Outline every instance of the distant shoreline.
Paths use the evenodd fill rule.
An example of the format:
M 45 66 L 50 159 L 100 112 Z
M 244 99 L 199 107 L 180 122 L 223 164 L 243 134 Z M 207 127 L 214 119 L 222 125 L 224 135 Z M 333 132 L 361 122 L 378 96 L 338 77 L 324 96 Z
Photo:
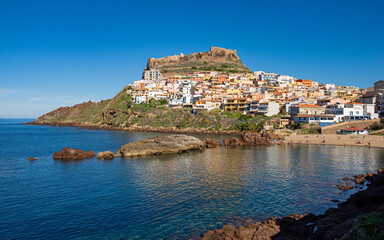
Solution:
M 119 127 L 105 126 L 101 126 L 96 124 L 74 123 L 68 122 L 64 123 L 58 122 L 45 123 L 33 122 L 29 122 L 27 123 L 23 123 L 23 125 L 37 125 L 46 126 L 69 127 L 76 127 L 85 128 L 93 130 L 111 130 L 118 131 L 141 132 L 149 132 L 172 133 L 190 134 L 211 135 L 241 135 L 242 131 L 230 130 L 212 130 L 190 129 L 178 129 L 174 128 L 154 127 L 125 127 L 123 128 Z
M 320 134 L 305 134 L 301 135 L 293 135 L 287 136 L 283 143 L 288 144 L 315 145 L 342 146 L 350 146 L 367 147 L 384 148 L 384 136 L 372 135 L 342 135 L 330 134 L 324 135 Z M 126 127 L 124 128 L 108 126 L 102 126 L 94 124 L 74 123 L 69 122 L 65 123 L 54 122 L 50 123 L 29 122 L 22 124 L 27 125 L 56 126 L 57 127 L 76 127 L 94 130 L 110 130 L 117 131 L 140 132 L 148 132 L 171 133 L 189 134 L 208 135 L 225 135 L 240 136 L 242 132 L 233 130 L 212 130 L 214 131 L 195 129 L 181 129 L 157 127 Z M 325 137 L 325 143 L 322 142 Z M 364 137 L 363 141 L 360 140 Z

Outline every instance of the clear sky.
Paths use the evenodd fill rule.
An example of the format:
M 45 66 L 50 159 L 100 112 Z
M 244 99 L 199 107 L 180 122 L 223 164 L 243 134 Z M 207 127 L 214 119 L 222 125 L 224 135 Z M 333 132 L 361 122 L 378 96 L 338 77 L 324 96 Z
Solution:
M 208 51 L 210 46 L 215 46 L 236 49 L 243 62 L 252 70 L 260 70 L 339 85 L 372 86 L 374 81 L 384 79 L 384 0 L 307 0 L 199 1 L 171 1 L 65 0 L 0 0 L 0 117 L 36 117 L 60 106 L 67 106 L 90 100 L 95 101 L 111 98 L 125 86 L 140 78 L 148 57 L 162 57 L 175 54 Z

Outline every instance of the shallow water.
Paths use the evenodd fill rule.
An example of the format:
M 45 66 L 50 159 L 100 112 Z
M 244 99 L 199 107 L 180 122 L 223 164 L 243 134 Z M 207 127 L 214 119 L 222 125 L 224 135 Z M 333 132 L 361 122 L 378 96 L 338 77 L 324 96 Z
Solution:
M 185 239 L 198 237 L 205 232 L 222 226 L 228 223 L 243 224 L 249 217 L 260 221 L 272 216 L 283 216 L 292 213 L 321 213 L 337 204 L 328 199 L 344 200 L 358 189 L 342 192 L 333 186 L 342 183 L 343 177 L 375 170 L 384 166 L 384 150 L 372 148 L 309 145 L 254 147 L 223 147 L 175 155 L 127 159 L 118 158 L 111 161 L 100 161 L 95 158 L 78 161 L 65 162 L 52 160 L 53 153 L 64 147 L 72 147 L 84 150 L 104 151 L 109 150 L 116 152 L 120 146 L 126 143 L 161 134 L 157 133 L 134 133 L 114 131 L 94 130 L 66 127 L 32 126 L 20 125 L 24 120 L 17 119 L 9 120 L 0 118 L 0 239 Z M 37 157 L 38 161 L 28 162 L 28 157 Z M 217 141 L 227 136 L 217 136 Z

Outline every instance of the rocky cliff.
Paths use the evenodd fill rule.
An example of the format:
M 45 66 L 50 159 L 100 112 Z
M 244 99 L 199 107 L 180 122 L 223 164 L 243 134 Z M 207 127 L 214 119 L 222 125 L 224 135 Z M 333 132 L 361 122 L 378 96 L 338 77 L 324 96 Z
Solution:
M 223 48 L 215 47 L 211 47 L 210 52 L 205 52 L 193 53 L 189 55 L 184 55 L 184 54 L 169 56 L 162 58 L 149 58 L 147 64 L 147 69 L 157 69 L 161 71 L 163 75 L 181 74 L 193 71 L 215 71 L 231 73 L 246 72 L 251 72 L 242 62 L 237 54 L 236 50 L 231 50 Z

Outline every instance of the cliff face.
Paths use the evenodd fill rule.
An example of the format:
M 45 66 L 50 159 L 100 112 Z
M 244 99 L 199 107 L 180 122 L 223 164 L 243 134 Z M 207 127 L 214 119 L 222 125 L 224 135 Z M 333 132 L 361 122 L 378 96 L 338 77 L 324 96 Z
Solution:
M 194 71 L 215 71 L 232 73 L 243 72 L 251 72 L 242 62 L 237 54 L 236 50 L 232 50 L 216 47 L 211 47 L 210 52 L 205 52 L 193 53 L 189 55 L 184 55 L 184 54 L 169 56 L 162 58 L 149 58 L 147 64 L 147 69 L 157 69 L 161 71 L 163 75 L 179 74 Z

